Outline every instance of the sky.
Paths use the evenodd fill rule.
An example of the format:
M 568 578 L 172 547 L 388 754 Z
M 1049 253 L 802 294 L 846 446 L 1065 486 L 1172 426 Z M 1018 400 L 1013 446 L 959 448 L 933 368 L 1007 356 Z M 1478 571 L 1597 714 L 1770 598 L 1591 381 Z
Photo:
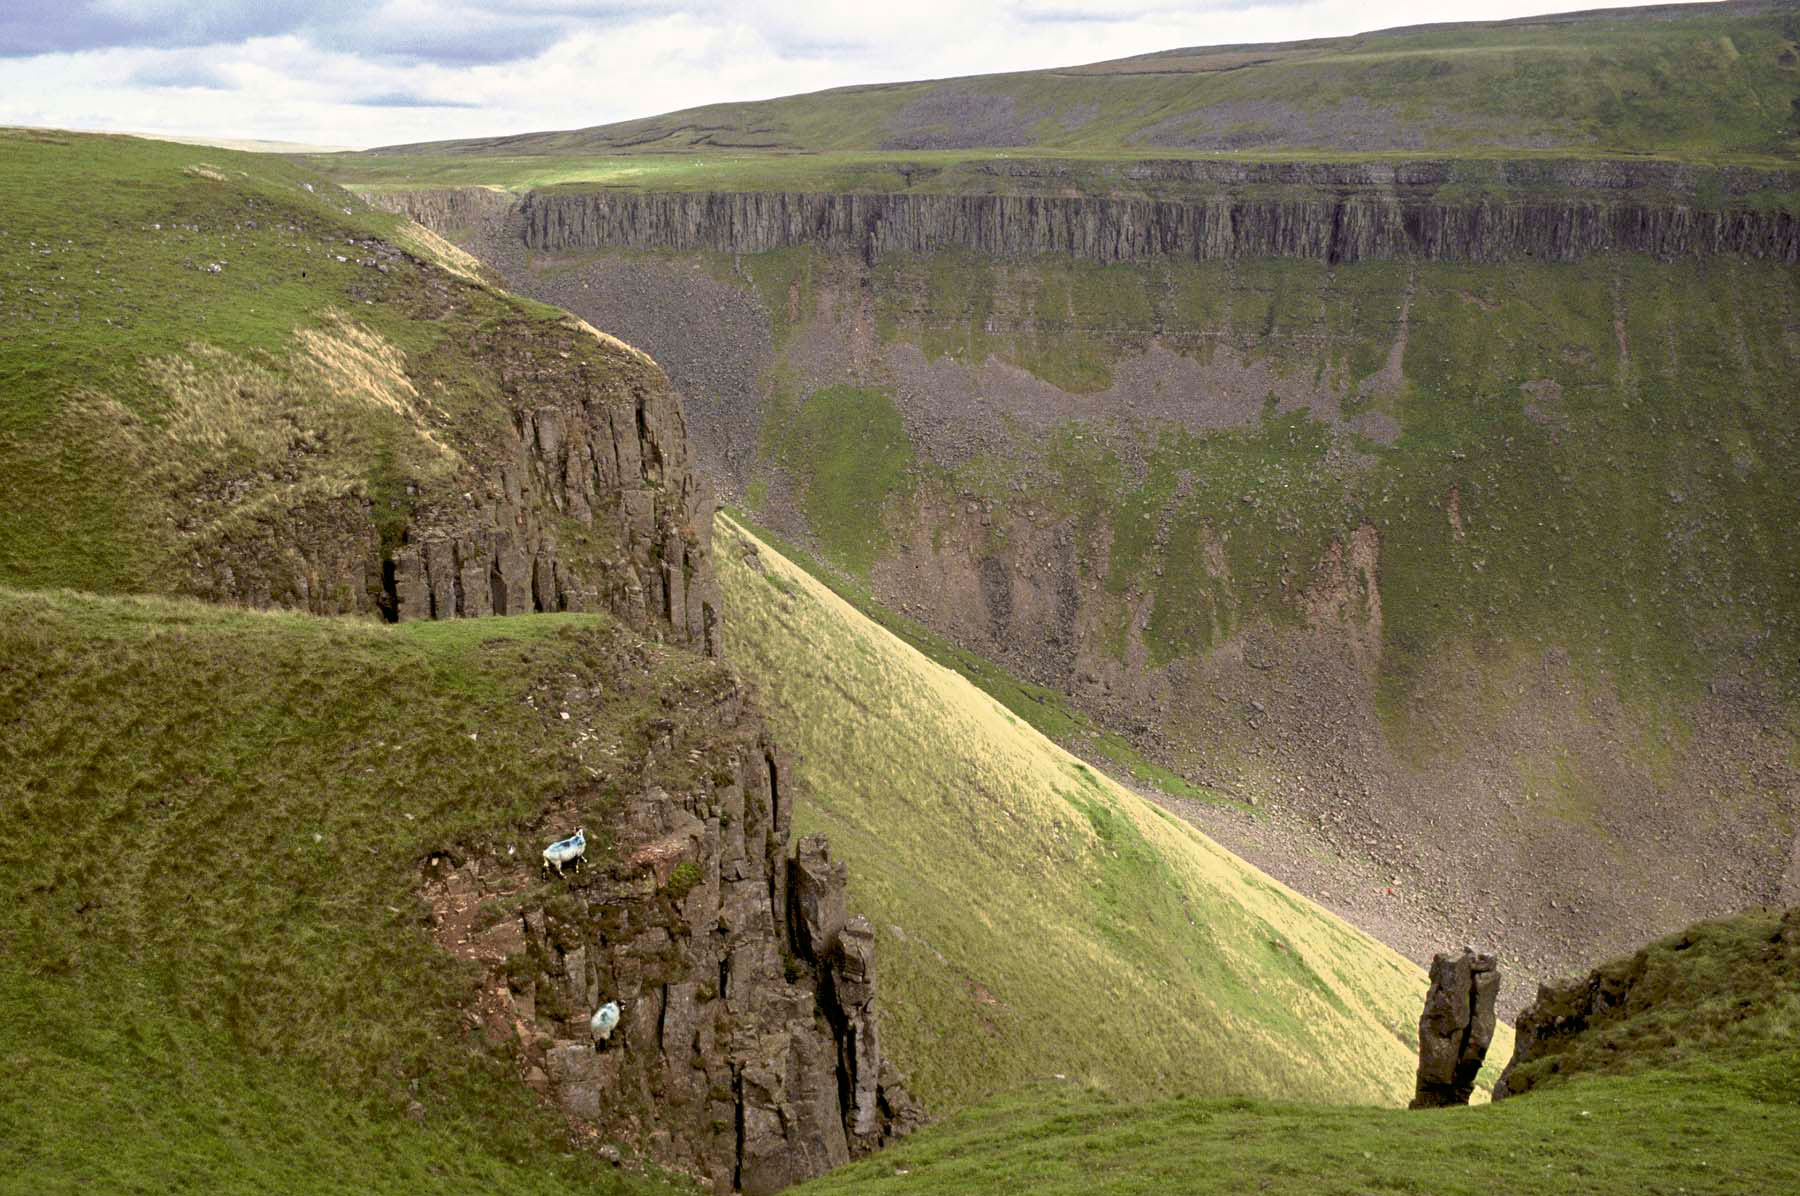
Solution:
M 0 0 L 0 124 L 283 141 L 356 147 L 589 126 L 716 102 L 761 99 L 837 86 L 1072 65 L 1177 47 L 1343 35 L 1428 20 L 1490 20 L 1595 6 L 1578 0 L 1448 0 L 1428 7 L 1409 0 L 803 0 L 201 0 Z

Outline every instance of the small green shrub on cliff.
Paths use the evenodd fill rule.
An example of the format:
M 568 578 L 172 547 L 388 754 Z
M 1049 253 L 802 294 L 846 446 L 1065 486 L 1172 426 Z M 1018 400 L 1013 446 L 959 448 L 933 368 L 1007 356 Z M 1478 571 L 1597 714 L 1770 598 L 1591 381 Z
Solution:
M 667 894 L 675 901 L 680 901 L 699 884 L 703 877 L 700 866 L 692 859 L 684 859 L 672 869 L 666 889 Z

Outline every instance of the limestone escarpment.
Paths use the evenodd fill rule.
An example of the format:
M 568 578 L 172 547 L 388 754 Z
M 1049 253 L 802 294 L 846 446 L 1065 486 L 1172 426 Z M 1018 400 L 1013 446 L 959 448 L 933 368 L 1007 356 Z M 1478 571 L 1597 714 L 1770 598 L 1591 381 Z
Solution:
M 1289 257 L 1342 261 L 1388 258 L 1485 261 L 1521 257 L 1568 260 L 1605 252 L 1639 252 L 1665 258 L 1694 254 L 1731 254 L 1785 262 L 1800 261 L 1800 219 L 1787 209 L 1800 180 L 1793 172 L 1735 168 L 1706 171 L 1672 163 L 1549 161 L 1350 163 L 1317 162 L 1143 161 L 1116 168 L 1097 192 L 1075 164 L 1024 160 L 984 163 L 979 172 L 996 177 L 998 194 L 742 192 L 643 193 L 562 188 L 534 191 L 516 202 L 517 226 L 506 231 L 532 249 L 546 252 L 606 248 L 694 250 L 751 253 L 799 245 L 866 256 L 965 250 L 1006 257 L 1056 253 L 1103 264 L 1168 256 L 1198 259 Z M 467 189 L 378 192 L 371 199 L 459 239 L 507 222 L 509 201 L 491 190 Z
M 770 1193 L 847 1161 L 916 1126 L 922 1116 L 880 1051 L 875 1027 L 873 935 L 866 920 L 845 918 L 845 867 L 833 862 L 821 836 L 808 837 L 788 856 L 792 794 L 786 764 L 733 683 L 676 717 L 652 723 L 639 789 L 607 813 L 603 828 L 587 813 L 588 855 L 584 865 L 519 905 L 508 900 L 530 884 L 534 857 L 467 859 L 446 875 L 428 867 L 427 893 L 438 912 L 439 942 L 488 971 L 476 1018 L 497 1050 L 511 1051 L 526 1081 L 561 1108 L 584 1138 L 624 1142 L 657 1162 L 699 1175 L 718 1192 Z M 618 1027 L 600 1044 L 590 1032 L 589 1017 L 609 1000 L 623 1007 Z M 546 825 L 545 838 L 573 827 Z M 579 710 L 583 696 L 562 699 Z
M 1386 258 L 1487 261 L 1522 256 L 1566 261 L 1608 251 L 1642 252 L 1659 257 L 1722 253 L 1800 262 L 1800 222 L 1786 212 L 1578 202 L 1412 202 L 1396 197 L 1218 200 L 1190 202 L 1015 196 L 847 195 L 790 193 L 532 194 L 524 203 L 526 245 L 534 249 L 660 248 L 746 253 L 802 245 L 875 257 L 892 252 L 928 253 L 961 248 L 998 256 L 1061 254 L 1105 264 L 1167 256 L 1194 258 L 1289 257 L 1341 261 Z

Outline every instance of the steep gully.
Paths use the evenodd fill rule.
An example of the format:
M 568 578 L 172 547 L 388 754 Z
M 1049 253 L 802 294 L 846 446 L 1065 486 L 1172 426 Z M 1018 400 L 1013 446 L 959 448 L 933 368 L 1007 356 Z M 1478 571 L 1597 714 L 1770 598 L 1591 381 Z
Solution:
M 1654 163 L 1488 163 L 1472 189 L 1463 166 L 1441 163 L 1355 165 L 1186 163 L 1135 166 L 1134 184 L 1188 193 L 1189 199 L 1066 198 L 1055 167 L 995 164 L 1007 184 L 1046 194 L 965 197 L 932 195 L 635 195 L 563 189 L 517 197 L 476 189 L 387 194 L 375 198 L 463 241 L 522 291 L 571 306 L 654 350 L 697 403 L 695 439 L 707 466 L 741 487 L 738 462 L 757 444 L 757 385 L 695 340 L 744 346 L 736 358 L 766 360 L 768 331 L 725 285 L 650 260 L 606 259 L 576 275 L 529 270 L 527 252 L 567 264 L 593 248 L 736 251 L 809 243 L 865 263 L 895 248 L 970 248 L 1004 256 L 1046 251 L 1111 262 L 1145 255 L 1453 258 L 1574 257 L 1626 248 L 1665 257 L 1722 253 L 1793 262 L 1796 224 L 1778 201 L 1800 183 L 1790 171 L 1706 171 Z M 1276 763 L 1296 779 L 1282 797 L 1307 816 L 1288 827 L 1177 801 L 1181 811 L 1238 851 L 1422 961 L 1446 941 L 1473 939 L 1501 947 L 1512 979 L 1500 1001 L 1507 1017 L 1524 1007 L 1536 980 L 1697 917 L 1733 908 L 1763 881 L 1735 863 L 1746 859 L 1740 827 L 1694 858 L 1734 863 L 1699 874 L 1692 859 L 1666 893 L 1610 892 L 1598 881 L 1511 894 L 1508 878 L 1530 881 L 1532 832 L 1512 805 L 1496 813 L 1475 799 L 1505 779 L 1503 760 L 1474 768 L 1460 787 L 1439 777 L 1417 796 L 1427 814 L 1410 848 L 1343 794 L 1397 783 L 1361 689 L 1366 655 L 1379 649 L 1379 613 L 1325 611 L 1317 644 L 1265 649 L 1255 640 L 1222 655 L 1196 689 L 1219 694 L 1221 719 L 1242 706 L 1251 722 L 1300 734 Z M 1061 642 L 1046 649 L 1068 662 L 1074 628 L 1064 628 L 1065 528 L 1017 528 L 1006 607 L 1016 625 L 1056 628 Z M 943 631 L 1040 679 L 1042 670 L 1000 650 L 984 623 L 988 577 L 936 578 L 918 613 Z M 1468 829 L 1496 817 L 1494 868 L 1432 888 L 1433 868 L 1410 857 L 1459 854 Z M 960 503 L 925 520 L 977 556 L 982 531 Z M 843 324 L 833 332 L 853 354 L 863 319 L 848 283 L 833 295 Z M 1567 706 L 1567 686 L 1554 659 L 1535 680 L 1547 709 Z M 1271 651 L 1303 675 L 1295 693 L 1269 693 Z M 955 397 L 963 387 L 935 366 L 919 392 Z M 1067 397 L 1040 385 L 1019 401 L 1067 403 Z M 990 398 L 1014 383 L 987 370 L 980 385 Z M 1101 668 L 1087 698 L 1110 696 L 1109 675 Z M 1346 695 L 1321 720 L 1318 693 Z M 1536 723 L 1511 732 L 1519 743 L 1536 743 Z M 1354 575 L 1320 592 L 1354 591 Z M 982 410 L 959 408 L 960 428 Z M 1355 568 L 1372 579 L 1375 565 L 1359 559 Z

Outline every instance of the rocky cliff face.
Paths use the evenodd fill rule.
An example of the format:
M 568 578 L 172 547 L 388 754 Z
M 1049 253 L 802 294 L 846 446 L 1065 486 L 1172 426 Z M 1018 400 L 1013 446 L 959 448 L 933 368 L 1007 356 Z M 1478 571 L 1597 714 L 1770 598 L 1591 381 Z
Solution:
M 1800 222 L 1784 211 L 1712 210 L 1636 202 L 1491 201 L 1449 202 L 1394 195 L 1356 195 L 1315 199 L 1222 198 L 1198 202 L 1016 196 L 859 195 L 782 193 L 678 194 L 550 193 L 533 193 L 524 200 L 525 240 L 532 249 L 659 248 L 747 253 L 798 245 L 861 253 L 870 260 L 891 252 L 926 253 L 962 249 L 1004 257 L 1057 253 L 1103 264 L 1168 256 L 1188 258 L 1295 257 L 1337 262 L 1379 258 L 1494 260 L 1518 257 L 1570 260 L 1608 251 L 1644 252 L 1664 259 L 1693 254 L 1728 254 L 1800 262 Z
M 584 1140 L 622 1143 L 659 1163 L 693 1173 L 720 1192 L 770 1193 L 850 1160 L 919 1123 L 920 1115 L 879 1046 L 875 1023 L 873 934 L 865 919 L 845 917 L 845 869 L 816 835 L 787 850 L 792 802 L 785 763 L 733 682 L 674 717 L 651 723 L 649 749 L 634 782 L 644 786 L 594 825 L 588 808 L 589 853 L 583 868 L 538 882 L 536 858 L 469 858 L 428 867 L 426 889 L 442 944 L 487 971 L 478 1009 L 470 1011 L 495 1047 L 512 1053 L 525 1080 L 561 1108 Z M 619 1026 L 602 1043 L 589 1030 L 591 1014 L 611 1000 L 623 1007 Z M 543 828 L 544 841 L 574 829 L 555 819 L 577 817 L 575 808 L 554 812 Z M 576 708 L 602 695 L 571 694 L 559 700 Z
M 1038 162 L 990 164 L 1001 194 L 710 192 L 636 193 L 559 189 L 531 192 L 519 202 L 516 235 L 535 251 L 619 248 L 757 252 L 799 245 L 865 256 L 964 249 L 1004 257 L 1052 253 L 1105 264 L 1170 256 L 1194 259 L 1289 257 L 1341 261 L 1385 258 L 1488 261 L 1519 257 L 1566 260 L 1617 250 L 1668 258 L 1697 254 L 1730 254 L 1788 262 L 1800 260 L 1800 221 L 1783 204 L 1800 184 L 1792 172 L 1734 169 L 1705 172 L 1674 164 L 1528 161 L 1473 164 L 1436 161 L 1378 164 L 1181 161 L 1137 163 L 1119 170 L 1106 191 L 1077 193 L 1072 166 Z M 374 199 L 455 237 L 505 219 L 507 199 L 487 190 L 383 193 Z
M 495 373 L 499 402 L 478 427 L 434 429 L 432 435 L 455 446 L 455 469 L 448 477 L 404 483 L 405 494 L 343 497 L 275 511 L 276 516 L 196 555 L 183 587 L 206 600 L 299 608 L 321 614 L 378 613 L 390 619 L 450 618 L 552 611 L 606 611 L 641 631 L 662 633 L 714 655 L 719 602 L 710 558 L 711 490 L 690 466 L 685 416 L 660 369 L 644 355 L 573 321 L 503 323 L 484 330 L 473 350 Z

